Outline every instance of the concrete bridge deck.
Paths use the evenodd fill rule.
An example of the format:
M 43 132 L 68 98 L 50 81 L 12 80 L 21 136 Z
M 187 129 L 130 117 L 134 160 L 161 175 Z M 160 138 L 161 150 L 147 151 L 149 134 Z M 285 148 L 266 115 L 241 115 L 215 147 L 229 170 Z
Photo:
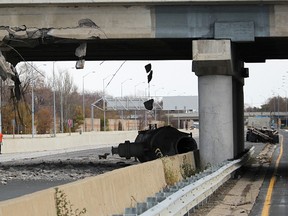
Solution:
M 85 60 L 135 60 L 190 60 L 194 59 L 192 48 L 192 40 L 206 39 L 230 39 L 234 42 L 233 49 L 237 51 L 237 58 L 246 62 L 262 62 L 266 59 L 283 59 L 288 57 L 286 51 L 288 34 L 287 29 L 287 16 L 288 6 L 285 1 L 252 1 L 198 0 L 185 0 L 181 1 L 169 0 L 164 1 L 144 0 L 135 1 L 121 0 L 102 0 L 98 1 L 86 0 L 57 0 L 53 1 L 43 0 L 4 0 L 0 2 L 1 22 L 0 38 L 6 43 L 2 43 L 2 51 L 8 61 L 14 64 L 25 59 L 26 61 L 79 60 L 74 51 L 82 41 L 88 44 L 88 48 L 85 56 Z M 12 51 L 11 47 L 17 50 Z

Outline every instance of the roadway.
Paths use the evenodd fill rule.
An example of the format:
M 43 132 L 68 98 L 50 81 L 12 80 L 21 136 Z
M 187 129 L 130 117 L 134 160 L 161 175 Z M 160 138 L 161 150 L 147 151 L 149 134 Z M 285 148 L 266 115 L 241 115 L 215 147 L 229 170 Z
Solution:
M 16 198 L 28 194 L 74 181 L 85 178 L 85 177 L 94 176 L 129 165 L 137 163 L 134 159 L 128 160 L 121 158 L 117 155 L 111 155 L 111 150 L 111 146 L 117 146 L 118 144 L 105 144 L 97 143 L 100 139 L 101 133 L 88 133 L 80 135 L 73 134 L 72 137 L 75 140 L 82 138 L 84 140 L 80 143 L 76 142 L 79 146 L 76 147 L 72 145 L 68 148 L 51 150 L 43 149 L 42 151 L 28 152 L 4 153 L 0 156 L 0 201 Z M 118 139 L 123 142 L 128 137 L 122 137 L 114 138 L 115 133 L 111 132 L 102 133 L 102 136 L 107 135 L 113 143 Z M 71 136 L 64 135 L 61 138 L 60 134 L 56 139 L 63 143 L 70 141 Z M 193 133 L 193 137 L 199 144 L 199 139 L 198 130 L 194 129 L 193 131 L 188 131 Z M 29 145 L 34 144 L 28 142 L 29 141 L 34 140 L 26 138 L 26 139 L 21 138 L 21 142 L 27 141 L 26 147 L 29 149 Z M 17 140 L 12 138 L 7 140 L 6 141 L 5 145 L 14 145 L 12 141 Z M 40 137 L 34 139 L 49 142 L 52 138 L 46 138 Z M 106 153 L 110 153 L 107 159 L 100 159 L 99 156 Z M 91 135 L 94 139 L 88 139 Z M 85 145 L 81 147 L 81 143 L 85 143 Z M 90 142 L 95 143 L 93 146 Z
M 272 215 L 283 216 L 288 214 L 288 131 L 281 131 L 280 142 L 276 149 L 272 158 L 272 162 L 270 166 L 266 168 L 267 170 L 266 176 L 260 191 L 253 208 L 250 214 L 252 216 L 265 216 Z
M 281 131 L 280 144 L 275 145 L 275 150 L 271 160 L 271 165 L 264 165 L 259 169 L 259 173 L 255 173 L 255 167 L 250 170 L 254 178 L 261 178 L 262 175 L 265 176 L 264 180 L 258 195 L 249 215 L 254 216 L 283 215 L 287 215 L 288 209 L 288 192 L 287 188 L 288 184 L 288 175 L 287 171 L 288 155 L 288 131 Z M 7 194 L 1 200 L 8 199 L 19 196 L 49 187 L 53 187 L 57 185 L 76 180 L 77 179 L 60 179 L 49 181 L 29 181 L 25 183 L 20 176 L 20 179 L 16 179 L 5 185 L 1 185 L 1 194 Z M 99 148 L 96 152 L 91 150 L 85 151 L 77 151 L 69 153 L 62 153 L 63 160 L 70 160 L 75 157 L 77 160 L 85 158 L 91 161 L 91 157 L 98 161 L 98 155 L 108 151 L 111 148 Z M 38 155 L 40 156 L 33 155 L 34 159 L 38 158 L 40 162 L 47 161 L 47 157 L 50 160 L 59 160 L 59 154 L 55 155 L 48 155 L 50 156 Z M 19 161 L 27 163 L 27 154 L 25 159 L 21 154 L 21 159 L 17 157 L 10 160 L 3 155 L 2 160 L 2 164 L 9 161 L 13 160 L 14 162 Z M 260 143 L 246 143 L 246 146 L 254 145 L 259 149 L 255 152 L 257 153 L 265 146 Z M 20 191 L 22 192 L 14 195 L 15 189 Z M 200 211 L 201 215 L 206 215 L 204 212 Z M 71 170 L 66 170 L 67 172 L 71 174 Z M 207 215 L 212 215 L 210 211 Z M 38 163 L 35 167 L 39 168 Z M 14 157 L 19 154 L 13 154 Z M 250 185 L 255 183 L 249 182 Z M 8 194 L 9 190 L 11 194 Z M 35 185 L 36 182 L 38 186 Z
M 103 148 L 98 148 L 74 151 L 76 150 L 71 151 L 61 152 L 56 155 L 54 151 L 48 152 L 21 153 L 2 155 L 0 157 L 0 202 L 6 200 L 16 198 L 28 194 L 49 188 L 55 187 L 64 184 L 82 179 L 87 177 L 94 176 L 133 164 L 138 163 L 133 160 L 128 160 L 121 158 L 117 155 L 110 155 L 105 159 L 100 159 L 99 156 L 111 152 L 111 147 L 107 147 Z

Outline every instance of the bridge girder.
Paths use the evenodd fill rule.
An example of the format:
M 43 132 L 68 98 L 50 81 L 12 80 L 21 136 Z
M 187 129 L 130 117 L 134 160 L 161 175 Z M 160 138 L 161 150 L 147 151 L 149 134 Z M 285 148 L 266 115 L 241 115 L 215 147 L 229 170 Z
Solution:
M 3 41 L 1 45 L 1 49 L 6 58 L 6 60 L 14 64 L 24 60 L 27 61 L 60 61 L 79 60 L 75 53 L 76 48 L 83 42 L 87 43 L 87 52 L 84 58 L 86 60 L 192 60 L 192 38 L 180 38 L 132 39 L 97 39 L 93 40 L 61 39 L 50 39 L 46 41 L 38 40 L 16 40 L 18 41 L 9 40 Z M 239 59 L 244 62 L 263 62 L 267 59 L 288 59 L 288 53 L 286 48 L 288 47 L 288 38 L 256 38 L 254 42 L 240 42 L 242 43 L 233 42 L 234 47 Z M 9 48 L 13 46 L 13 50 Z

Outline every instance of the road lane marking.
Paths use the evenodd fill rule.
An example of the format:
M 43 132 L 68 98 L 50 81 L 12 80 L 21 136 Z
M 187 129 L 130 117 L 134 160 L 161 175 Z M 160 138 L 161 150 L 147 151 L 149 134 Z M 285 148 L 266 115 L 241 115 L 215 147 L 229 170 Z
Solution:
M 279 163 L 282 157 L 283 151 L 283 136 L 278 135 L 280 136 L 280 152 L 276 161 L 276 163 L 274 169 L 273 174 L 270 180 L 269 186 L 267 192 L 264 204 L 261 216 L 269 216 L 269 212 L 271 204 L 271 200 L 272 194 L 276 180 L 276 173 L 278 169 Z

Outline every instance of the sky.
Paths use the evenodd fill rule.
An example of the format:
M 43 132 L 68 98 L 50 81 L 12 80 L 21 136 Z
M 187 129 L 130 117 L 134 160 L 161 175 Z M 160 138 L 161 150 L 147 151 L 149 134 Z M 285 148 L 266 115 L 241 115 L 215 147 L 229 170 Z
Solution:
M 75 62 L 55 62 L 55 74 L 58 71 L 68 70 L 73 77 L 74 82 L 78 87 L 81 94 L 83 90 L 83 82 L 85 92 L 103 91 L 104 86 L 105 93 L 114 97 L 137 96 L 194 96 L 198 95 L 198 78 L 192 70 L 192 61 L 103 61 L 86 61 L 84 69 L 75 69 Z M 244 93 L 244 100 L 245 106 L 252 106 L 259 107 L 270 98 L 276 96 L 287 97 L 288 85 L 288 60 L 268 60 L 264 63 L 246 63 L 245 67 L 249 68 L 249 78 L 245 78 Z M 52 75 L 53 62 L 37 62 L 38 69 L 44 70 L 47 76 Z M 147 74 L 144 66 L 151 63 L 153 72 L 153 77 L 150 83 L 150 95 L 147 80 Z
M 149 96 L 149 87 L 147 81 L 147 74 L 144 66 L 151 63 L 153 72 L 153 77 L 150 83 L 150 96 L 169 96 L 186 95 L 184 96 L 198 95 L 197 76 L 192 71 L 192 61 L 110 61 L 86 61 L 85 64 L 84 69 L 75 69 L 75 62 L 56 62 L 54 66 L 55 72 L 59 71 L 68 70 L 73 77 L 74 82 L 78 87 L 81 94 L 83 90 L 83 78 L 84 80 L 84 91 L 87 92 L 103 91 L 103 85 L 104 83 L 105 93 L 115 97 L 128 96 Z M 48 75 L 51 70 L 52 74 L 52 63 L 38 62 L 37 67 L 42 70 Z
M 245 79 L 244 92 L 245 104 L 252 106 L 259 107 L 267 101 L 267 99 L 278 96 L 285 97 L 287 98 L 288 88 L 288 60 L 268 60 L 264 63 L 253 63 L 245 64 L 245 67 L 249 68 L 249 78 Z

